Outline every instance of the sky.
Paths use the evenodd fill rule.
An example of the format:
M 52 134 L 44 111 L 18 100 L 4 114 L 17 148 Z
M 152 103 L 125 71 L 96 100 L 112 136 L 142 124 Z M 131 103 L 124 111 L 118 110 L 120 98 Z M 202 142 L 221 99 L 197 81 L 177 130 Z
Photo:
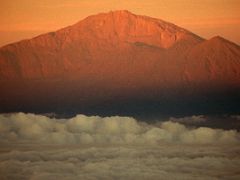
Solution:
M 240 0 L 147 0 L 126 0 L 122 1 L 116 0 L 45 0 L 38 1 L 32 0 L 16 0 L 12 1 L 6 0 L 0 0 L 0 46 L 27 38 L 30 38 L 46 32 L 53 31 L 73 24 L 90 15 L 102 12 L 108 12 L 112 10 L 120 10 L 124 9 L 136 14 L 145 15 L 162 19 L 171 22 L 205 38 L 208 39 L 214 36 L 219 35 L 240 45 Z

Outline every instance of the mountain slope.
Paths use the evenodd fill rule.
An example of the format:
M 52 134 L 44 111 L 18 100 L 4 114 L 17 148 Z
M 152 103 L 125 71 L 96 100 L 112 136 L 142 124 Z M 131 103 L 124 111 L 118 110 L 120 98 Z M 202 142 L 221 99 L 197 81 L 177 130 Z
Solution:
M 91 16 L 76 24 L 58 31 L 39 36 L 33 39 L 24 41 L 3 47 L 0 51 L 1 66 L 0 77 L 9 78 L 19 78 L 19 77 L 31 79 L 38 78 L 58 77 L 69 71 L 76 70 L 86 64 L 99 59 L 103 62 L 106 57 L 111 60 L 124 52 L 125 55 L 118 58 L 129 59 L 135 56 L 135 51 L 142 51 L 142 49 L 148 53 L 152 54 L 153 51 L 169 49 L 178 43 L 187 41 L 187 47 L 197 43 L 202 40 L 202 39 L 181 28 L 169 23 L 159 20 L 143 16 L 137 16 L 127 11 L 117 11 L 115 12 L 105 13 Z
M 127 11 L 116 11 L 90 16 L 75 24 L 57 31 L 41 35 L 29 40 L 25 40 L 0 48 L 0 83 L 1 87 L 0 94 L 1 112 L 22 110 L 31 111 L 65 111 L 73 109 L 78 112 L 84 113 L 88 112 L 101 114 L 101 110 L 93 111 L 94 107 L 102 107 L 104 113 L 111 112 L 117 114 L 124 114 L 145 110 L 147 106 L 152 108 L 150 114 L 153 110 L 160 111 L 165 108 L 174 109 L 180 99 L 189 100 L 190 104 L 199 104 L 194 100 L 205 99 L 208 104 L 214 104 L 215 100 L 224 102 L 228 102 L 219 111 L 223 110 L 226 105 L 232 104 L 232 97 L 236 98 L 232 106 L 235 107 L 236 101 L 239 96 L 238 90 L 240 85 L 240 47 L 220 37 L 216 37 L 206 40 L 180 27 L 165 21 L 144 16 L 135 15 Z M 213 103 L 207 102 L 213 96 Z M 126 108 L 120 109 L 126 104 Z M 236 107 L 234 111 L 240 111 Z M 227 98 L 221 100 L 223 96 Z
M 193 76 L 190 77 L 189 80 L 200 81 L 206 81 L 207 79 L 210 81 L 221 84 L 234 83 L 235 85 L 239 84 L 240 80 L 240 47 L 237 45 L 228 41 L 221 37 L 217 36 L 210 39 L 210 40 L 200 43 L 191 49 L 191 50 L 187 57 L 187 63 L 189 67 L 187 67 L 186 71 Z

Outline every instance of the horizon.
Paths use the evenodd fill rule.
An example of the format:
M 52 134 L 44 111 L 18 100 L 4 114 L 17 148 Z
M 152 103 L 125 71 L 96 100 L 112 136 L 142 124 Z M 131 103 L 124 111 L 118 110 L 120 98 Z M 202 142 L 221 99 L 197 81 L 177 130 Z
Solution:
M 0 36 L 2 37 L 0 41 L 0 47 L 19 41 L 26 39 L 30 39 L 39 35 L 58 30 L 65 27 L 72 25 L 89 16 L 102 13 L 119 10 L 127 10 L 134 14 L 147 16 L 163 20 L 172 23 L 189 31 L 205 39 L 210 39 L 215 36 L 220 36 L 239 45 L 240 43 L 240 36 L 238 32 L 240 31 L 240 17 L 238 10 L 240 6 L 239 2 L 235 0 L 231 0 L 231 2 L 219 1 L 214 0 L 214 1 L 202 3 L 187 0 L 180 3 L 176 0 L 173 0 L 167 3 L 165 1 L 161 2 L 157 2 L 153 0 L 149 2 L 140 2 L 138 3 L 134 0 L 127 3 L 126 2 L 121 5 L 116 5 L 108 0 L 101 2 L 91 0 L 91 2 L 82 1 L 81 3 L 74 0 L 68 1 L 61 1 L 58 3 L 43 1 L 45 2 L 36 2 L 29 5 L 30 0 L 21 1 L 17 0 L 14 4 L 10 2 L 1 2 L 2 6 L 0 20 L 1 25 L 0 30 Z M 79 8 L 84 9 L 83 11 L 79 11 Z M 135 8 L 136 4 L 139 8 Z

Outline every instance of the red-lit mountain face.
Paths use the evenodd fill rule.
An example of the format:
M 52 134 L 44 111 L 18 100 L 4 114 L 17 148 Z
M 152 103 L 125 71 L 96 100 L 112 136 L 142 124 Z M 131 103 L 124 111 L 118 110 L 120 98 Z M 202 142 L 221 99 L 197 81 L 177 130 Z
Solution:
M 132 106 L 154 102 L 154 107 L 176 101 L 181 95 L 190 99 L 202 97 L 202 93 L 222 96 L 229 92 L 234 90 L 233 94 L 239 96 L 234 91 L 240 87 L 240 50 L 239 46 L 220 37 L 216 37 L 206 40 L 186 30 L 175 25 L 161 20 L 148 17 L 135 15 L 127 11 L 114 11 L 90 16 L 74 25 L 27 40 L 5 46 L 0 49 L 0 74 L 1 92 L 0 103 L 3 111 L 22 110 L 39 111 L 43 108 L 49 107 L 51 111 L 67 108 L 84 113 L 97 106 L 104 107 L 107 103 L 110 108 L 118 103 Z

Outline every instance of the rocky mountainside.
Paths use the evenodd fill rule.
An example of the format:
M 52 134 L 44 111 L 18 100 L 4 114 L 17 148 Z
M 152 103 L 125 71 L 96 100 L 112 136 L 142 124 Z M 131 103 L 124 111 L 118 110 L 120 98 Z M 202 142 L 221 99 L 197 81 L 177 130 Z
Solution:
M 170 103 L 178 101 L 180 96 L 192 99 L 206 97 L 217 97 L 227 96 L 222 102 L 232 102 L 232 98 L 240 96 L 236 89 L 240 88 L 240 47 L 229 41 L 217 36 L 208 41 L 180 27 L 162 20 L 133 14 L 127 11 L 115 11 L 90 16 L 71 26 L 30 39 L 11 44 L 0 48 L 0 80 L 1 88 L 0 103 L 2 112 L 22 110 L 31 111 L 54 111 L 58 109 L 72 109 L 81 113 L 87 112 L 94 107 L 112 107 L 121 102 L 115 109 L 120 109 L 125 104 L 131 104 L 129 112 L 131 115 L 131 108 L 140 105 L 143 110 L 146 104 L 154 108 L 159 109 L 159 105 L 175 109 Z M 109 108 L 102 108 L 106 111 L 110 112 Z M 120 114 L 125 114 L 126 110 L 122 110 Z M 235 99 L 233 107 L 237 103 Z M 231 99 L 227 98 L 230 93 Z

